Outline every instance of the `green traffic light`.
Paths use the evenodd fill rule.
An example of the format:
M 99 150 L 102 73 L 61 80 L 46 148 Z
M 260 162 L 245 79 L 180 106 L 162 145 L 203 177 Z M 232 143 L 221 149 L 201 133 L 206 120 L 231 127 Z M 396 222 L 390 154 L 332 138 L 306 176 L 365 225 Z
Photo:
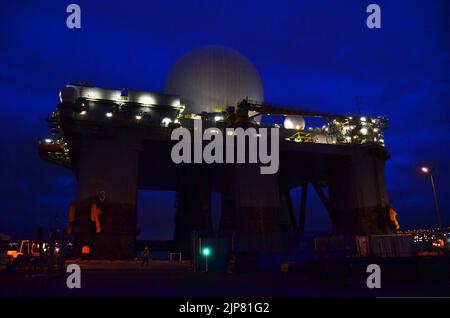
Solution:
M 209 256 L 211 253 L 211 249 L 209 247 L 205 247 L 204 249 L 203 247 L 202 254 L 205 256 Z

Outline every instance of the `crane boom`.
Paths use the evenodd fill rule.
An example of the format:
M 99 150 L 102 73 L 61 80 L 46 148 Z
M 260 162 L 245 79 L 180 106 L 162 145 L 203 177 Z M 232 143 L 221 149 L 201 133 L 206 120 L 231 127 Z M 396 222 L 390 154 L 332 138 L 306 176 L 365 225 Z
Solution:
M 293 116 L 314 117 L 318 117 L 330 119 L 344 119 L 348 117 L 348 116 L 332 114 L 330 113 L 317 112 L 305 110 L 297 110 L 286 108 L 284 108 L 258 103 L 249 102 L 246 98 L 238 104 L 237 108 L 238 113 L 253 111 L 258 113 L 248 117 L 251 118 L 262 114 L 273 115 Z

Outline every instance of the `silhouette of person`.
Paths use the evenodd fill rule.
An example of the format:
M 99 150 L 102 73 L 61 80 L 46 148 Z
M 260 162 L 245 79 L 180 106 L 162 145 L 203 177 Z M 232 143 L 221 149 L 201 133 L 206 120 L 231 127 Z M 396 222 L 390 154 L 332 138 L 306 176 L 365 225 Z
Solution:
M 141 266 L 149 266 L 150 251 L 148 247 L 147 246 L 144 248 L 143 255 L 143 260 Z

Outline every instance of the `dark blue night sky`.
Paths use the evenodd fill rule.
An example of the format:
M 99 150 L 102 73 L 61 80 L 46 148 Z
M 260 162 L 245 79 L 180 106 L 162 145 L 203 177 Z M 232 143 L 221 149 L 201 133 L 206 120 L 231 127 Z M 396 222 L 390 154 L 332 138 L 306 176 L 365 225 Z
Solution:
M 0 12 L 1 59 L 0 82 L 2 128 L 0 136 L 0 233 L 10 233 L 17 239 L 34 236 L 36 226 L 48 227 L 51 219 L 58 214 L 60 226 L 65 223 L 69 203 L 76 196 L 76 182 L 70 172 L 39 160 L 36 140 L 49 134 L 44 118 L 56 108 L 59 90 L 67 83 L 81 80 L 97 86 L 162 91 L 166 74 L 179 57 L 194 48 L 212 44 L 224 45 L 238 50 L 252 61 L 260 72 L 264 85 L 266 102 L 295 106 L 321 111 L 389 116 L 391 127 L 384 137 L 392 157 L 386 169 L 390 198 L 403 228 L 435 225 L 435 215 L 430 181 L 418 171 L 421 164 L 433 165 L 437 173 L 437 187 L 445 225 L 450 223 L 450 126 L 450 1 L 371 1 L 380 4 L 382 11 L 382 29 L 370 30 L 365 25 L 367 1 L 178 1 L 29 1 L 3 1 Z M 140 193 L 139 209 L 143 238 L 171 238 L 174 213 L 173 193 Z M 316 199 L 310 201 L 310 218 L 306 226 L 310 231 L 327 229 L 328 220 Z M 81 6 L 82 28 L 70 30 L 66 26 L 66 6 L 74 2 Z M 354 100 L 359 96 L 359 108 Z

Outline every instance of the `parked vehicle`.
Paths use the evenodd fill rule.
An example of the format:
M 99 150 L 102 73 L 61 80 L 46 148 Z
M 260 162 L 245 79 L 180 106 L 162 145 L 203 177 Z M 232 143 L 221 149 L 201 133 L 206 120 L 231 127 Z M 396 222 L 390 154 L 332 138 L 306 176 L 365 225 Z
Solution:
M 7 254 L 9 258 L 9 263 L 12 265 L 17 266 L 24 265 L 28 264 L 28 263 L 32 257 L 37 257 L 40 255 L 39 250 L 39 245 L 34 242 L 30 240 L 22 240 L 20 246 L 19 250 L 11 250 L 7 251 Z

